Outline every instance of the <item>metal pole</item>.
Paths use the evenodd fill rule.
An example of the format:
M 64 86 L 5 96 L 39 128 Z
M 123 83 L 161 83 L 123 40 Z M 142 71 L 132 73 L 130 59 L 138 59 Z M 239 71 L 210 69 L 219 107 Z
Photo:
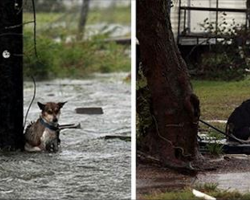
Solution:
M 216 10 L 217 8 L 216 13 L 216 31 L 215 35 L 216 33 L 216 39 L 215 37 L 216 40 L 216 45 L 217 43 L 218 28 L 218 12 L 219 4 L 219 0 L 216 0 Z
M 22 149 L 24 144 L 23 129 L 23 39 L 22 32 L 23 34 L 22 25 L 22 0 L 0 0 L 0 149 L 14 150 L 18 149 Z
M 180 40 L 179 42 L 180 38 L 180 30 L 181 26 L 180 28 L 181 24 L 181 0 L 179 0 L 179 6 L 178 10 L 179 8 L 178 17 L 178 30 L 177 41 L 177 45 L 179 45 L 179 44 Z

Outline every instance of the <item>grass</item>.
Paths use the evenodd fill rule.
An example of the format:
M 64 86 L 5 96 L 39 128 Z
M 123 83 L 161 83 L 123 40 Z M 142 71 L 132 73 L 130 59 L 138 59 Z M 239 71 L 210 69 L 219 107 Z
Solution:
M 244 100 L 249 99 L 250 95 L 250 77 L 247 77 L 245 80 L 228 82 L 222 81 L 200 81 L 196 80 L 192 81 L 194 92 L 196 93 L 200 100 L 201 114 L 201 118 L 209 120 L 216 119 L 226 120 L 235 108 L 241 104 Z
M 214 197 L 217 199 L 222 200 L 249 200 L 250 198 L 250 193 L 248 193 L 242 194 L 237 191 L 233 191 L 221 190 L 217 188 L 218 184 L 214 183 L 205 183 L 207 184 L 194 186 L 194 189 L 198 189 L 197 190 Z M 191 200 L 189 199 L 196 200 L 200 199 L 202 198 L 195 197 L 192 193 L 192 188 L 186 188 L 182 190 L 180 190 L 168 191 L 164 193 L 157 193 L 143 196 L 141 199 L 160 200 L 162 199 L 167 200 Z
M 85 77 L 92 73 L 99 72 L 99 73 L 120 72 L 130 72 L 131 68 L 131 60 L 129 54 L 130 50 L 130 46 L 123 45 L 119 45 L 114 42 L 106 43 L 105 39 L 109 38 L 109 34 L 111 34 L 112 30 L 107 33 L 100 33 L 82 41 L 76 39 L 80 11 L 74 12 L 62 13 L 44 13 L 40 12 L 36 13 L 37 22 L 37 46 L 38 58 L 36 58 L 34 54 L 33 27 L 32 23 L 24 25 L 24 78 L 34 76 L 38 79 L 59 78 L 69 77 L 74 78 L 80 78 Z M 105 22 L 108 24 L 115 23 L 123 25 L 130 25 L 131 16 L 130 11 L 130 5 L 121 7 L 98 9 L 91 9 L 88 16 L 87 25 Z M 24 22 L 33 21 L 33 13 L 24 12 L 23 16 Z M 61 42 L 55 42 L 55 38 L 60 38 Z M 72 42 L 65 42 L 70 38 Z
M 245 79 L 240 81 L 233 81 L 229 82 L 223 81 L 212 81 L 192 80 L 193 89 L 195 94 L 199 97 L 200 102 L 201 114 L 201 119 L 212 120 L 227 120 L 232 111 L 244 101 L 250 98 L 250 76 Z M 139 87 L 143 87 L 147 84 L 144 79 L 137 83 L 137 90 Z M 225 126 L 220 123 L 213 123 L 221 129 Z
M 216 143 L 207 144 L 206 147 L 209 153 L 210 154 L 215 156 L 219 156 L 223 154 L 223 145 L 215 142 Z
M 131 22 L 131 7 L 129 6 L 122 6 L 124 7 L 107 8 L 99 9 L 95 8 L 90 10 L 89 13 L 87 20 L 87 25 L 94 24 L 102 23 L 113 24 L 117 24 L 130 26 Z M 65 22 L 67 29 L 69 26 L 71 31 L 76 31 L 77 29 L 79 19 L 80 11 L 81 10 L 74 12 L 63 13 L 65 12 L 58 13 L 52 12 L 48 13 L 40 12 L 36 13 L 37 23 L 37 25 L 38 29 L 43 27 L 56 21 L 61 22 Z M 33 14 L 30 12 L 24 12 L 23 16 L 24 22 L 31 21 L 33 20 Z M 29 28 L 33 28 L 33 27 L 32 23 L 29 27 Z
M 102 36 L 94 38 L 90 40 L 82 42 L 62 43 L 55 43 L 49 38 L 43 35 L 37 35 L 37 44 L 38 58 L 35 57 L 33 47 L 34 47 L 32 33 L 30 32 L 24 32 L 24 77 L 26 78 L 34 75 L 37 79 L 62 78 L 66 77 L 71 78 L 83 78 L 94 72 L 104 73 L 115 72 L 130 72 L 131 66 L 131 62 L 130 58 L 125 52 L 131 47 L 111 43 L 107 43 L 103 42 Z
M 227 82 L 225 81 L 212 81 L 192 80 L 192 83 L 195 94 L 200 98 L 201 119 L 206 120 L 227 120 L 228 118 L 235 108 L 239 106 L 245 100 L 250 98 L 250 77 L 246 77 L 244 80 Z M 221 135 L 214 131 L 209 128 L 209 136 L 215 136 L 219 139 L 221 139 Z M 225 130 L 225 124 L 219 123 L 211 123 L 216 127 L 221 130 Z M 146 86 L 146 80 L 141 80 L 143 81 L 137 82 L 137 88 Z M 202 129 L 208 129 L 207 126 L 200 123 Z
M 48 23 L 54 22 L 55 21 L 64 14 L 62 13 L 56 13 L 52 12 L 50 13 L 36 13 L 36 19 L 37 25 Z M 24 22 L 27 21 L 32 20 L 33 18 L 33 13 L 29 12 L 24 12 L 23 14 L 23 18 Z
M 234 110 L 237 107 L 245 100 L 249 99 L 250 95 L 250 77 L 246 77 L 246 79 L 239 81 L 233 81 L 229 82 L 221 81 L 209 81 L 193 80 L 192 82 L 194 91 L 198 96 L 200 100 L 201 115 L 201 119 L 206 120 L 216 120 L 214 119 L 223 120 L 227 120 L 230 115 Z M 225 138 L 225 136 L 206 126 L 200 123 L 200 127 L 203 133 L 207 133 L 209 137 L 213 137 L 217 139 Z M 216 142 L 207 146 L 209 152 L 214 155 L 219 155 L 223 152 L 222 147 L 224 147 Z M 219 123 L 213 122 L 209 124 L 211 124 L 220 130 L 225 131 L 226 125 L 225 123 Z
M 111 7 L 112 8 L 100 9 L 94 9 L 90 11 L 87 23 L 89 24 L 93 24 L 102 22 L 113 23 L 118 23 L 124 25 L 129 25 L 130 27 L 131 21 L 131 7 L 129 6 L 125 6 L 127 7 L 116 7 L 115 9 Z

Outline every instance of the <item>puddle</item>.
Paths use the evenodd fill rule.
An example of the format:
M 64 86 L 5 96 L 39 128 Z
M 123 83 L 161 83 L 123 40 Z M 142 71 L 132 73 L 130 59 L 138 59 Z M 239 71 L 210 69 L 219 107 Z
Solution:
M 196 182 L 197 184 L 202 183 L 200 184 L 209 183 L 218 183 L 218 188 L 220 189 L 233 191 L 236 190 L 240 192 L 250 192 L 250 186 L 249 182 L 250 178 L 250 172 L 235 172 L 233 173 L 219 173 L 221 174 L 215 173 L 217 174 L 209 173 L 205 175 L 198 175 L 198 179 Z

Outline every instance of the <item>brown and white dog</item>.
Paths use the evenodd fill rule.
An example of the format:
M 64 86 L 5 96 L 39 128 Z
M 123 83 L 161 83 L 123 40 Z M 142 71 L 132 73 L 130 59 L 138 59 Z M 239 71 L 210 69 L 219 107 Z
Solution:
M 27 126 L 25 133 L 25 150 L 31 152 L 45 151 L 54 152 L 58 151 L 59 145 L 60 145 L 59 132 L 59 126 L 58 122 L 61 108 L 63 107 L 66 102 L 58 102 L 60 103 L 49 102 L 45 104 L 38 102 L 38 105 L 41 110 L 41 114 L 39 119 L 35 122 Z

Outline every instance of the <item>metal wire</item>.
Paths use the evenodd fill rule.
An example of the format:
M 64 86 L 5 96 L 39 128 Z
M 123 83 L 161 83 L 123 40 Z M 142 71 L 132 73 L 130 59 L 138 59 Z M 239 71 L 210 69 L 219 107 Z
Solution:
M 23 126 L 23 130 L 24 130 L 26 123 L 29 112 L 32 105 L 34 101 L 36 94 L 36 82 L 34 77 L 32 75 L 31 79 L 32 78 L 34 86 L 34 90 L 32 99 L 30 103 L 26 112 L 26 113 Z

